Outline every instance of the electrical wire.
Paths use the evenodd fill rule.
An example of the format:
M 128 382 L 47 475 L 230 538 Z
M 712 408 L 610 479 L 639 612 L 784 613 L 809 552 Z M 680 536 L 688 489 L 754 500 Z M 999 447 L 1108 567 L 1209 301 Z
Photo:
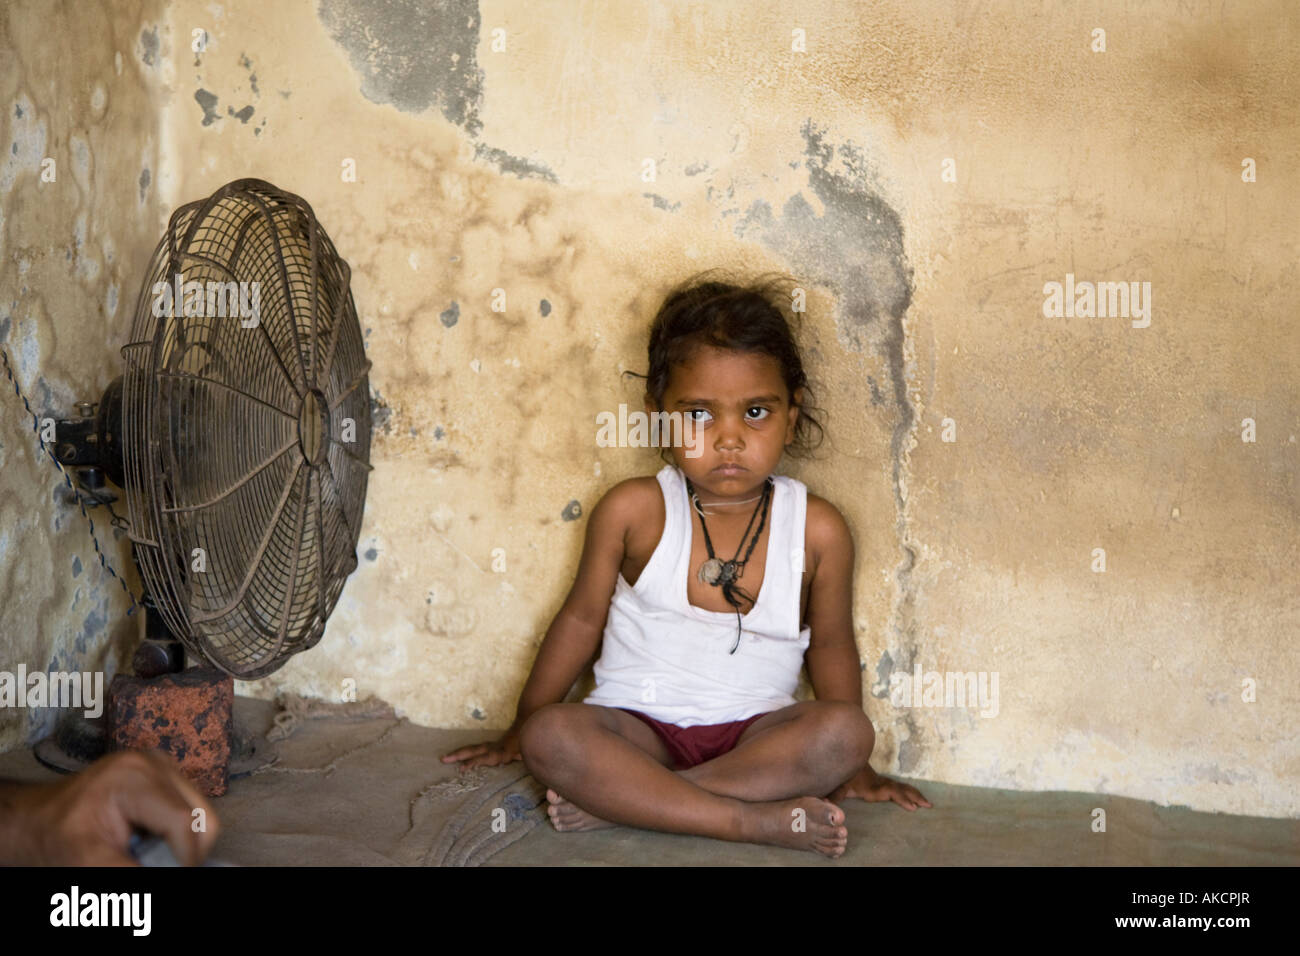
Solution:
M 41 447 L 62 475 L 69 489 L 73 492 L 82 514 L 86 518 L 95 551 L 102 569 L 118 581 L 131 603 L 127 613 L 130 617 L 141 605 L 124 580 L 108 562 L 95 532 L 94 522 L 86 508 L 86 500 L 94 501 L 93 505 L 104 505 L 112 516 L 111 523 L 114 528 L 128 528 L 128 521 L 114 511 L 109 501 L 93 492 L 84 496 L 74 482 L 69 472 L 54 454 L 41 435 L 39 418 L 33 411 L 27 398 L 21 390 L 12 369 L 7 351 L 0 346 L 0 358 L 3 362 L 5 374 L 12 386 L 15 394 L 22 402 L 27 413 L 31 415 L 33 430 Z

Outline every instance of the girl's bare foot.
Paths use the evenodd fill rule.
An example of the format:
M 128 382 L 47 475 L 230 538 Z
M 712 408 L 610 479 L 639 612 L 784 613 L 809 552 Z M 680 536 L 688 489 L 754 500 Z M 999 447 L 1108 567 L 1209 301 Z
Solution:
M 844 825 L 845 815 L 842 809 L 822 798 L 803 797 L 792 800 L 750 804 L 746 806 L 744 821 L 746 839 L 750 842 L 814 851 L 831 858 L 842 856 L 846 849 L 848 832 Z
M 844 825 L 845 816 L 843 810 L 822 798 L 805 797 L 779 802 L 747 804 L 744 821 L 746 842 L 815 851 L 831 858 L 842 856 L 847 847 L 847 829 Z M 556 830 L 562 832 L 585 831 L 613 827 L 618 825 L 588 813 L 564 798 L 552 789 L 547 789 L 548 814 Z
M 549 788 L 547 794 L 549 816 L 555 829 L 562 832 L 577 831 L 585 831 L 613 827 L 618 825 L 597 817 L 578 807 Z

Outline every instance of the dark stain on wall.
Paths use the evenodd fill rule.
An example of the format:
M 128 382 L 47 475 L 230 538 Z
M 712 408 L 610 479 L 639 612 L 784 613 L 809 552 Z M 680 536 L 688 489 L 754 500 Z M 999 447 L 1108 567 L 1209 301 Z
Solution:
M 195 93 L 194 98 L 203 110 L 204 115 L 202 125 L 208 126 L 221 118 L 215 108 L 219 98 L 207 90 L 199 88 Z
M 681 202 L 671 203 L 664 197 L 653 193 L 642 193 L 643 197 L 651 199 L 656 209 L 673 212 L 677 211 L 681 206 Z
M 361 92 L 373 102 L 392 105 L 403 112 L 418 113 L 435 105 L 449 121 L 476 136 L 482 125 L 476 114 L 482 97 L 483 72 L 476 63 L 480 18 L 476 1 L 467 0 L 321 0 L 317 15 L 332 37 L 346 50 L 361 80 Z
M 386 435 L 389 431 L 389 422 L 392 413 L 391 409 L 383 398 L 378 389 L 372 387 L 372 395 L 370 401 L 372 428 L 376 430 L 382 430 Z
M 852 347 L 872 350 L 884 359 L 890 372 L 888 388 L 896 418 L 891 442 L 896 492 L 901 515 L 901 457 L 904 444 L 915 422 L 915 411 L 908 396 L 904 370 L 904 317 L 912 298 L 912 271 L 907 261 L 900 217 L 872 187 L 862 152 L 851 144 L 833 147 L 810 121 L 803 126 L 810 188 L 825 206 L 821 218 L 799 193 L 787 200 L 778 219 L 766 203 L 755 203 L 736 226 L 739 235 L 753 234 L 765 245 L 784 256 L 802 274 L 837 291 L 837 325 Z M 880 391 L 873 386 L 873 404 Z
M 825 207 L 821 217 L 800 193 L 785 201 L 779 218 L 765 202 L 754 203 L 736 225 L 737 235 L 753 237 L 786 259 L 800 275 L 836 291 L 836 325 L 851 348 L 877 353 L 887 366 L 889 380 L 883 389 L 870 380 L 872 406 L 886 407 L 893 417 L 890 447 L 892 482 L 896 508 L 895 531 L 901 558 L 895 569 L 900 598 L 897 614 L 891 623 L 893 647 L 909 668 L 918 648 L 914 625 L 914 597 L 910 577 L 917 553 L 909 543 L 903 475 L 905 446 L 916 422 L 916 412 L 908 395 L 905 371 L 903 320 L 913 295 L 913 272 L 907 260 L 901 218 L 878 192 L 861 149 L 850 143 L 833 146 L 810 120 L 802 126 L 810 189 Z M 919 731 L 910 713 L 901 720 L 908 730 L 899 749 L 899 769 L 906 772 L 917 759 Z M 873 696 L 886 696 L 891 658 L 873 690 Z
M 249 73 L 250 88 L 255 95 L 261 95 L 257 83 L 257 78 L 256 74 L 252 72 L 252 63 L 245 53 L 241 53 L 239 62 Z
M 483 100 L 484 73 L 476 59 L 481 19 L 476 0 L 321 0 L 317 14 L 324 27 L 345 51 L 359 77 L 363 96 L 375 103 L 391 105 L 404 112 L 419 113 L 434 107 L 449 121 L 463 128 L 475 140 L 483 128 L 478 114 Z M 479 142 L 475 144 L 475 158 L 487 160 L 504 173 L 521 178 L 535 178 L 558 183 L 555 173 L 544 165 L 511 155 L 504 150 Z
M 159 42 L 157 28 L 154 27 L 148 30 L 142 30 L 139 40 L 141 49 L 140 58 L 145 65 L 152 67 L 158 62 Z
M 558 182 L 555 173 L 546 166 L 513 156 L 505 151 L 494 147 L 490 147 L 480 143 L 476 145 L 475 154 L 477 158 L 486 158 L 504 172 L 520 178 L 538 178 L 551 182 Z
M 103 607 L 90 612 L 84 620 L 81 631 L 74 643 L 75 648 L 79 655 L 85 655 L 89 647 L 96 646 L 101 646 L 108 632 L 108 623 L 107 614 Z

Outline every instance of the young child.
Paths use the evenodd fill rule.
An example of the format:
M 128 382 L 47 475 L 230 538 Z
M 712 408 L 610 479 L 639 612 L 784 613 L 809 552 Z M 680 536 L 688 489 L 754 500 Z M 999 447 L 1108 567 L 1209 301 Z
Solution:
M 583 830 L 617 824 L 803 849 L 838 858 L 848 845 L 844 813 L 833 801 L 851 797 L 930 807 L 921 793 L 869 769 L 875 732 L 861 705 L 861 669 L 852 622 L 853 541 L 840 511 L 793 478 L 774 473 L 786 452 L 807 453 L 809 430 L 822 428 L 807 410 L 808 384 L 794 338 L 770 284 L 743 286 L 695 280 L 671 293 L 660 308 L 650 334 L 646 413 L 680 412 L 687 422 L 685 439 L 657 475 L 626 480 L 613 487 L 591 512 L 576 582 L 544 638 L 511 727 L 496 743 L 464 747 L 441 758 L 467 767 L 522 759 L 533 776 L 548 787 L 549 814 L 557 830 Z M 595 690 L 579 704 L 562 701 L 597 653 Z M 794 700 L 801 666 L 806 663 L 816 701 Z

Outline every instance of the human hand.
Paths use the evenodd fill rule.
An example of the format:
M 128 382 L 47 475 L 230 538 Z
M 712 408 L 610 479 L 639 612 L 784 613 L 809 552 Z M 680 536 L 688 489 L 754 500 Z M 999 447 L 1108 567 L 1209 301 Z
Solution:
M 496 742 L 466 746 L 440 757 L 443 763 L 461 762 L 460 770 L 464 771 L 479 765 L 496 766 L 522 759 L 519 744 L 519 733 L 512 727 Z
M 168 758 L 153 752 L 129 750 L 109 753 L 80 773 L 52 783 L 31 785 L 0 784 L 0 863 L 15 865 L 89 866 L 136 866 L 126 850 L 135 827 L 163 837 L 181 865 L 195 865 L 205 858 L 218 837 L 219 821 L 211 805 Z M 194 810 L 203 810 L 204 828 L 198 833 L 193 830 Z
M 836 789 L 828 799 L 834 802 L 847 798 L 856 797 L 869 802 L 883 802 L 892 801 L 912 812 L 920 806 L 932 809 L 932 805 L 916 788 L 893 779 L 878 774 L 867 766 L 847 782 Z

